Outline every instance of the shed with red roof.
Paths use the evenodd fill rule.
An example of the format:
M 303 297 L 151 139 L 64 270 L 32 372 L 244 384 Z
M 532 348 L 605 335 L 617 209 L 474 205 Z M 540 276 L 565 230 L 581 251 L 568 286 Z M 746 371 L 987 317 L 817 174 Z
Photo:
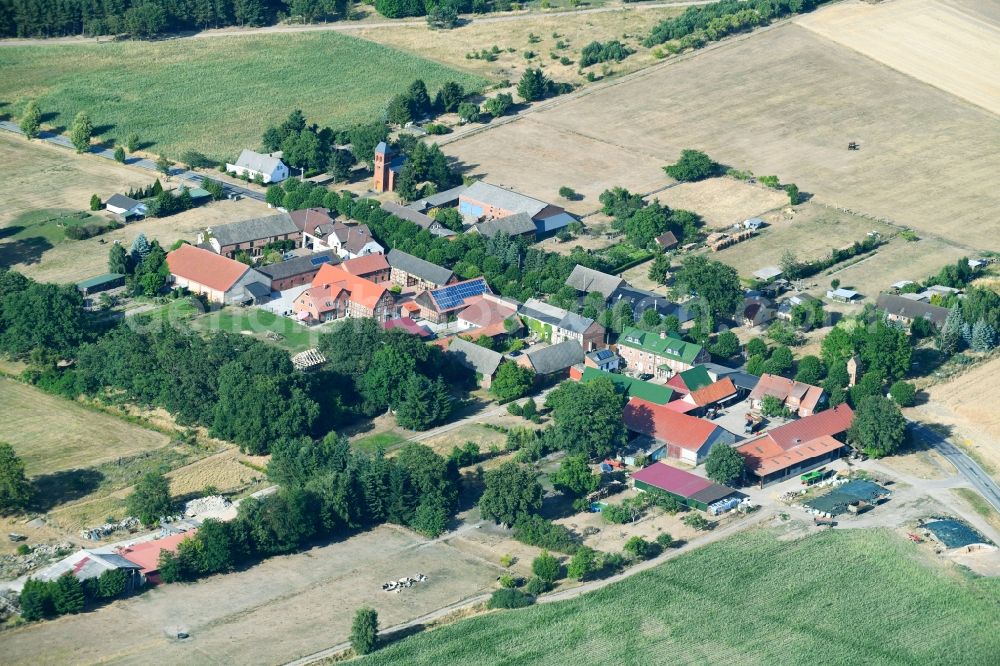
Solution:
M 192 530 L 188 532 L 175 534 L 149 541 L 137 543 L 119 549 L 118 554 L 140 567 L 140 571 L 146 583 L 155 585 L 160 583 L 159 572 L 159 563 L 161 552 L 165 551 L 176 554 L 182 541 L 193 536 L 198 530 Z
M 632 475 L 635 487 L 640 490 L 668 495 L 684 505 L 706 511 L 709 505 L 726 498 L 742 495 L 737 490 L 718 484 L 707 479 L 661 462 L 655 462 Z

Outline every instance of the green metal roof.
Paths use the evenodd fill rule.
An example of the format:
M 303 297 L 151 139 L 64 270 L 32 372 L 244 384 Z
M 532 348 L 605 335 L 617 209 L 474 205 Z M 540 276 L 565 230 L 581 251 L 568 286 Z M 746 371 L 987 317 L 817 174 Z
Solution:
M 192 199 L 211 197 L 211 193 L 204 189 L 196 187 L 188 189 L 188 192 Z
M 665 404 L 670 401 L 674 391 L 670 387 L 649 383 L 623 375 L 605 372 L 595 368 L 586 367 L 581 377 L 581 382 L 587 382 L 600 377 L 607 377 L 613 382 L 618 390 L 628 397 L 636 397 L 657 404 Z
M 682 380 L 689 391 L 693 392 L 710 385 L 714 383 L 704 366 L 696 366 L 679 374 Z
M 76 286 L 80 290 L 88 289 L 107 283 L 116 281 L 124 278 L 124 274 L 111 273 L 107 273 L 78 282 Z
M 618 344 L 642 350 L 678 360 L 691 365 L 703 348 L 699 345 L 687 342 L 672 335 L 661 338 L 658 333 L 648 332 L 635 328 L 625 328 L 618 340 Z

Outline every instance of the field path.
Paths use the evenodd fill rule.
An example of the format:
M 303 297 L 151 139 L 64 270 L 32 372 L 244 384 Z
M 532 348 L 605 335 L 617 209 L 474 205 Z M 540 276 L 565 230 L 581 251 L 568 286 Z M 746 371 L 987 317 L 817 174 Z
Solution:
M 427 20 L 398 20 L 370 22 L 362 21 L 299 25 L 279 25 L 257 28 L 224 28 L 170 36 L 157 41 L 184 39 L 201 39 L 223 37 L 334 31 L 343 32 L 372 29 L 427 27 Z M 499 16 L 475 17 L 468 15 L 461 17 L 459 28 L 473 24 L 482 25 L 527 20 L 539 17 L 550 17 L 670 8 L 704 5 L 716 0 L 683 0 L 675 2 L 612 5 L 587 9 L 549 12 L 527 11 Z M 42 39 L 14 39 L 0 40 L 0 46 L 29 46 L 58 44 L 83 45 L 115 41 L 110 37 L 90 38 L 78 36 Z

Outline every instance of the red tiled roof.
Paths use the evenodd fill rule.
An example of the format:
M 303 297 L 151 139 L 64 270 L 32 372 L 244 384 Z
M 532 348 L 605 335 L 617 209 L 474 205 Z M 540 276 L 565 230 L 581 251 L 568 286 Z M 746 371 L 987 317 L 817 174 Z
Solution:
M 687 498 L 714 485 L 711 481 L 662 462 L 656 462 L 631 475 L 634 480 L 641 481 L 679 496 Z
M 336 265 L 324 264 L 313 279 L 312 288 L 340 287 L 350 292 L 350 300 L 371 310 L 375 310 L 377 303 L 388 291 L 384 286 L 351 274 L 342 269 L 343 264 Z
M 412 334 L 417 335 L 423 338 L 433 335 L 427 328 L 418 324 L 408 317 L 402 317 L 385 321 L 382 325 L 385 330 L 389 330 L 398 328 Z
M 382 271 L 388 271 L 390 267 L 385 256 L 381 254 L 371 254 L 344 261 L 339 265 L 346 271 L 357 276 L 362 276 Z
M 824 435 L 819 437 L 785 450 L 773 440 L 766 436 L 739 446 L 737 450 L 745 457 L 748 465 L 758 476 L 765 476 L 777 471 L 801 464 L 809 460 L 821 457 L 844 446 L 841 442 L 828 435 Z
M 809 441 L 825 436 L 833 436 L 847 431 L 850 427 L 853 420 L 853 410 L 845 403 L 834 408 L 823 411 L 816 414 L 793 421 L 773 429 L 767 432 L 767 437 L 771 438 L 778 446 L 785 450 Z
M 183 244 L 177 249 L 172 251 L 166 255 L 166 261 L 171 274 L 178 276 L 216 290 L 224 292 L 229 290 L 249 269 L 247 265 L 212 252 L 189 244 Z
M 139 543 L 119 549 L 118 553 L 130 561 L 142 567 L 141 572 L 145 574 L 158 569 L 159 556 L 162 549 L 173 553 L 177 552 L 180 542 L 194 535 L 198 530 L 192 530 L 187 532 L 176 534 L 150 541 Z
M 623 419 L 628 429 L 651 437 L 657 440 L 689 450 L 694 451 L 701 449 L 718 426 L 708 421 L 683 414 L 669 408 L 637 398 L 633 398 L 624 406 Z
M 737 393 L 737 389 L 730 378 L 726 377 L 707 386 L 693 392 L 685 399 L 691 399 L 696 406 L 703 406 L 715 403 Z
M 756 386 L 749 396 L 751 400 L 760 400 L 767 396 L 773 396 L 784 402 L 791 396 L 799 400 L 799 409 L 814 410 L 823 394 L 823 388 L 799 382 L 777 375 L 764 373 L 760 378 Z

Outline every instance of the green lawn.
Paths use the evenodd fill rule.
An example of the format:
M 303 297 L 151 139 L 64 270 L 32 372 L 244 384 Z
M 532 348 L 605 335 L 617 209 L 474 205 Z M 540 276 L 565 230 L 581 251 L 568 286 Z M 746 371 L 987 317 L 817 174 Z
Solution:
M 191 326 L 197 330 L 210 332 L 221 331 L 235 334 L 250 332 L 256 337 L 283 347 L 294 353 L 315 347 L 318 343 L 318 333 L 290 319 L 256 308 L 241 308 L 237 306 L 231 306 L 220 310 L 196 317 L 191 320 Z M 277 333 L 282 339 L 267 338 L 267 332 Z
M 151 42 L 126 42 L 77 46 L 54 45 L 0 48 L 0 98 L 11 105 L 3 110 L 16 117 L 28 99 L 38 99 L 45 124 L 67 128 L 78 111 L 87 110 L 103 139 L 122 139 L 132 132 L 138 133 L 142 141 L 152 143 L 151 150 L 176 159 L 185 149 L 195 149 L 215 158 L 234 158 L 243 147 L 258 148 L 263 129 L 284 119 L 292 109 L 302 109 L 310 122 L 337 127 L 377 117 L 393 95 L 403 91 L 415 78 L 423 78 L 432 95 L 445 81 L 454 80 L 469 88 L 479 88 L 485 81 L 475 76 L 371 42 L 333 32 Z
M 351 442 L 351 447 L 359 451 L 370 452 L 374 452 L 379 448 L 386 450 L 402 444 L 406 442 L 405 438 L 397 433 L 391 432 L 383 432 L 359 438 Z
M 537 664 L 978 664 L 993 663 L 1000 652 L 1000 605 L 1000 580 L 972 577 L 886 530 L 829 530 L 795 541 L 777 541 L 773 532 L 760 529 L 704 547 L 654 569 L 575 600 L 480 616 L 403 640 L 368 657 L 363 664 L 440 664 L 444 663 Z
M 87 211 L 77 211 L 61 209 L 42 209 L 27 212 L 17 217 L 3 228 L 0 238 L 13 241 L 31 238 L 43 238 L 54 246 L 66 239 L 65 229 L 69 227 L 85 226 L 91 223 L 105 222 Z

